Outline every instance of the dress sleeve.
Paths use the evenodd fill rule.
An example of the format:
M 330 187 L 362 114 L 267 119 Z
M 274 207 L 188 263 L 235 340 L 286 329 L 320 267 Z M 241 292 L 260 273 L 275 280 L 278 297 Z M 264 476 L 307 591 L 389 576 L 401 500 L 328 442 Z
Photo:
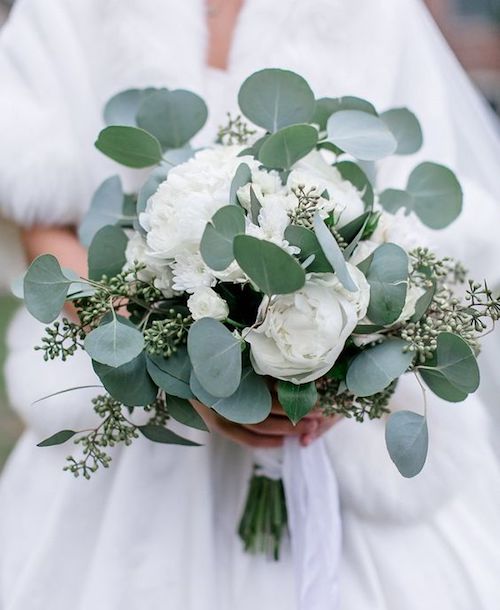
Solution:
M 2 30 L 0 38 L 0 212 L 20 225 L 43 224 L 72 224 L 78 221 L 88 204 L 94 182 L 89 162 L 89 151 L 95 134 L 90 131 L 94 126 L 98 117 L 97 104 L 91 93 L 88 65 L 75 22 L 75 4 L 51 0 L 43 1 L 19 0 L 13 8 L 10 18 Z

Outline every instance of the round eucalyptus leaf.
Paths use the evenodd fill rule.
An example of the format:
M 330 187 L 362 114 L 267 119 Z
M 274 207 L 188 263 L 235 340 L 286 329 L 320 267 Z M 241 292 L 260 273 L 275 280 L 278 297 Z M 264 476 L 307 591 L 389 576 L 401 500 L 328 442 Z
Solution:
M 204 431 L 209 431 L 204 421 L 188 400 L 173 396 L 167 396 L 167 409 L 170 416 L 177 421 L 189 427 Z
M 137 214 L 138 216 L 146 210 L 147 202 L 152 195 L 156 193 L 160 184 L 166 180 L 168 175 L 168 167 L 161 165 L 154 169 L 138 192 L 137 205 Z
M 413 208 L 414 201 L 411 194 L 406 191 L 397 189 L 386 189 L 380 194 L 379 201 L 382 207 L 391 214 L 395 214 L 400 208 L 405 208 L 407 215 Z
M 321 217 L 319 213 L 316 213 L 313 221 L 314 231 L 320 245 L 326 258 L 334 270 L 339 280 L 347 291 L 356 292 L 358 288 L 354 281 L 353 281 L 346 264 L 343 253 L 338 244 L 335 238 Z
M 28 311 L 38 320 L 45 323 L 49 323 L 56 319 L 63 307 L 72 281 L 65 276 L 56 258 L 48 253 L 36 258 L 31 264 L 24 277 L 23 286 L 24 299 Z
M 304 157 L 315 148 L 318 138 L 318 132 L 313 126 L 303 124 L 285 127 L 273 134 L 265 141 L 260 149 L 258 157 L 259 161 L 265 166 L 269 168 L 290 169 L 295 162 Z
M 208 116 L 207 106 L 201 97 L 192 92 L 180 89 L 172 91 L 160 91 L 146 97 L 141 104 L 136 116 L 137 124 L 157 138 L 164 148 L 182 148 L 204 125 Z
M 245 234 L 245 213 L 241 207 L 233 205 L 229 205 L 219 209 L 214 215 L 211 220 L 206 226 L 201 240 L 200 247 L 201 256 L 206 264 L 212 269 L 216 271 L 223 271 L 234 261 L 233 244 L 235 236 L 241 234 Z
M 385 123 L 378 117 L 366 112 L 355 110 L 346 110 L 334 113 L 328 120 L 327 126 L 328 140 L 346 152 L 361 160 L 374 161 L 388 156 L 394 153 L 397 147 L 397 141 Z
M 231 183 L 230 190 L 230 195 L 229 200 L 230 204 L 234 204 L 238 205 L 239 203 L 237 195 L 238 190 L 250 182 L 251 182 L 252 176 L 250 168 L 246 163 L 241 163 L 236 170 L 235 175 Z
M 315 407 L 318 401 L 318 394 L 315 382 L 298 385 L 288 382 L 280 380 L 277 385 L 277 389 L 278 399 L 285 412 L 292 423 L 296 424 Z
M 146 359 L 145 355 L 142 351 L 137 357 L 126 363 L 118 367 L 113 367 L 97 362 L 93 362 L 93 368 L 108 393 L 115 399 L 127 406 L 145 406 L 151 404 L 157 398 L 158 388 L 149 375 L 146 368 Z
M 187 347 L 194 373 L 204 389 L 214 397 L 229 397 L 237 390 L 241 379 L 242 363 L 241 342 L 220 322 L 212 318 L 202 318 L 194 323 L 189 329 Z
M 406 108 L 394 108 L 383 113 L 379 116 L 386 124 L 397 140 L 397 148 L 394 154 L 401 155 L 408 155 L 416 153 L 421 147 L 423 143 L 423 136 L 420 124 L 416 116 Z
M 103 276 L 112 277 L 120 273 L 126 263 L 125 251 L 128 243 L 128 239 L 123 229 L 117 226 L 107 225 L 97 231 L 90 245 L 88 252 L 88 260 L 89 278 L 93 280 L 100 280 Z
M 254 424 L 265 420 L 271 412 L 272 400 L 271 394 L 264 378 L 256 374 L 251 367 L 245 367 L 242 372 L 240 385 L 234 394 L 225 398 L 216 398 L 206 392 L 194 375 L 191 379 L 191 387 L 198 399 L 204 404 L 210 407 L 226 419 L 233 422 L 243 424 Z
M 367 314 L 370 321 L 375 324 L 386 326 L 395 322 L 402 313 L 406 300 L 408 284 L 408 255 L 402 248 L 392 243 L 384 243 L 374 251 L 368 270 L 365 275 L 370 286 L 370 301 Z
M 405 341 L 395 338 L 387 340 L 380 344 L 365 349 L 351 361 L 347 372 L 346 383 L 349 390 L 357 396 L 362 397 L 371 396 L 387 388 L 392 382 L 406 372 L 413 360 L 414 355 L 410 352 L 403 349 L 409 346 Z
M 38 447 L 46 447 L 58 445 L 62 444 L 66 442 L 76 435 L 76 432 L 72 430 L 66 429 L 67 430 L 62 430 L 58 432 L 46 439 L 37 444 Z
M 98 188 L 94 194 L 88 211 L 78 228 L 78 234 L 80 241 L 84 246 L 88 247 L 98 230 L 107 225 L 116 225 L 123 217 L 123 211 L 124 195 L 121 180 L 119 176 L 115 175 L 105 180 Z
M 321 131 L 325 131 L 329 117 L 336 112 L 343 110 L 356 110 L 366 112 L 370 114 L 377 115 L 375 108 L 370 102 L 360 98 L 352 96 L 346 96 L 338 98 L 331 98 L 327 97 L 316 100 L 314 114 L 311 122 L 319 125 Z
M 106 365 L 117 368 L 129 362 L 138 356 L 144 350 L 144 338 L 141 332 L 131 324 L 128 320 L 117 315 L 107 322 L 99 326 L 93 330 L 85 337 L 84 344 L 85 350 L 93 360 Z
M 191 371 L 191 364 L 186 346 L 180 346 L 171 356 L 167 358 L 162 355 L 147 354 L 147 369 L 149 374 L 157 385 L 170 395 L 185 399 L 189 399 L 194 397 L 189 387 Z
M 237 262 L 240 267 L 260 290 L 269 296 L 273 295 L 294 293 L 305 285 L 305 272 L 297 260 L 274 243 L 245 235 L 237 235 L 234 239 L 234 255 Z
M 306 261 L 309 257 L 314 256 L 314 259 L 308 267 L 308 272 L 327 273 L 333 273 L 333 269 L 324 254 L 320 244 L 314 232 L 304 227 L 296 225 L 290 225 L 285 229 L 284 237 L 290 245 L 300 248 L 300 252 L 298 256 L 300 263 Z
M 313 117 L 315 106 L 314 94 L 303 77 L 291 71 L 279 69 L 264 69 L 253 74 L 245 80 L 238 93 L 238 103 L 243 114 L 256 125 L 264 128 L 270 132 L 275 132 L 286 126 L 302 123 L 309 123 Z
M 159 141 L 153 135 L 142 129 L 129 126 L 109 126 L 101 131 L 95 144 L 96 148 L 107 156 L 121 164 L 129 167 L 138 168 L 143 168 L 155 165 L 161 161 L 162 157 L 162 153 Z
M 158 91 L 166 91 L 166 89 L 147 88 L 143 89 L 137 89 L 133 88 L 118 93 L 109 99 L 105 106 L 103 115 L 106 125 L 121 125 L 136 126 L 136 116 L 139 106 L 146 97 Z
M 426 419 L 422 416 L 416 413 L 409 411 L 398 411 L 391 414 L 387 421 L 385 433 L 386 444 L 391 458 L 401 474 L 407 478 L 415 477 L 422 469 L 426 461 L 428 450 L 428 431 Z
M 196 443 L 188 439 L 182 437 L 162 425 L 152 424 L 147 424 L 138 427 L 139 431 L 149 440 L 159 443 L 168 444 L 172 444 L 190 446 L 199 446 L 199 443 Z
M 459 336 L 449 332 L 439 333 L 437 340 L 437 348 L 432 359 L 423 366 L 418 367 L 421 377 L 429 388 L 437 395 L 445 400 L 452 402 L 458 402 L 465 399 L 467 395 L 474 392 L 478 389 L 480 381 L 480 373 L 476 358 L 470 346 Z
M 348 181 L 356 187 L 356 189 L 362 193 L 362 198 L 365 204 L 365 209 L 370 210 L 373 208 L 374 196 L 373 188 L 369 179 L 361 167 L 356 163 L 349 161 L 343 161 L 335 164 L 335 168 L 339 171 L 343 179 Z

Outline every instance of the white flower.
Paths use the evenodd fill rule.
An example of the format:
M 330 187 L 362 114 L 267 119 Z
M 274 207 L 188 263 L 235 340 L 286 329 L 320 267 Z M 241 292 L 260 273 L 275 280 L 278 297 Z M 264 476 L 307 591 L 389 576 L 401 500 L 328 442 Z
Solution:
M 198 289 L 202 287 L 210 287 L 215 285 L 216 280 L 212 272 L 204 262 L 199 252 L 191 252 L 187 251 L 177 255 L 171 266 L 173 273 L 173 287 L 176 291 L 193 293 Z
M 251 346 L 251 359 L 257 373 L 300 384 L 314 380 L 325 374 L 334 364 L 361 316 L 365 315 L 367 305 L 369 298 L 369 287 L 363 275 L 349 268 L 359 288 L 358 292 L 347 294 L 334 274 L 311 274 L 302 289 L 290 295 L 281 295 L 272 300 L 270 306 L 266 296 L 260 308 L 259 315 L 267 311 L 262 324 L 255 329 L 249 330 L 245 337 Z
M 125 252 L 126 264 L 124 268 L 126 270 L 131 269 L 136 264 L 146 264 L 145 258 L 146 243 L 140 233 L 136 232 L 129 238 Z M 146 267 L 145 269 L 141 270 L 138 274 L 139 279 L 146 281 L 151 281 L 154 277 L 154 273 Z
M 218 320 L 223 320 L 228 317 L 229 309 L 225 300 L 220 297 L 212 288 L 207 287 L 197 288 L 187 301 L 187 305 L 191 313 L 194 320 L 197 320 L 205 317 L 209 317 Z
M 155 257 L 150 255 L 146 242 L 140 233 L 136 232 L 130 238 L 127 244 L 125 253 L 126 261 L 125 269 L 130 269 L 136 262 L 146 266 L 136 276 L 141 280 L 147 282 L 153 281 L 154 286 L 159 289 L 166 298 L 171 298 L 174 294 L 172 287 L 172 272 L 169 266 L 165 262 L 155 259 Z

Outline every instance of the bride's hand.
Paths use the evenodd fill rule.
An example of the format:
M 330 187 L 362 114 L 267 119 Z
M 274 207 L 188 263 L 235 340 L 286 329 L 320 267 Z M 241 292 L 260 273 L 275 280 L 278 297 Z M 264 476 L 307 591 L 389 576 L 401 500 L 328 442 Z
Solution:
M 206 406 L 196 401 L 192 401 L 193 405 L 204 420 L 208 428 L 239 444 L 254 448 L 268 448 L 281 447 L 286 436 L 299 436 L 301 445 L 306 446 L 330 429 L 338 420 L 339 416 L 325 417 L 319 410 L 314 410 L 294 426 L 288 418 L 274 395 L 272 410 L 268 418 L 259 424 L 239 424 L 228 421 Z

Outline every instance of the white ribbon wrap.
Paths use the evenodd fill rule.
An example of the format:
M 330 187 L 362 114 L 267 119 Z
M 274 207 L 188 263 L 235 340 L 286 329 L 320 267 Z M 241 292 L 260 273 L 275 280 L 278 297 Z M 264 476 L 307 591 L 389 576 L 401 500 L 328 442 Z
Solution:
M 286 439 L 283 451 L 267 450 L 259 450 L 254 453 L 260 474 L 274 479 L 283 478 L 285 492 L 298 598 L 298 610 L 336 610 L 339 606 L 339 575 L 342 539 L 342 531 L 337 482 L 331 461 L 328 457 L 323 439 L 320 438 L 307 447 L 301 447 L 297 438 L 291 437 Z

